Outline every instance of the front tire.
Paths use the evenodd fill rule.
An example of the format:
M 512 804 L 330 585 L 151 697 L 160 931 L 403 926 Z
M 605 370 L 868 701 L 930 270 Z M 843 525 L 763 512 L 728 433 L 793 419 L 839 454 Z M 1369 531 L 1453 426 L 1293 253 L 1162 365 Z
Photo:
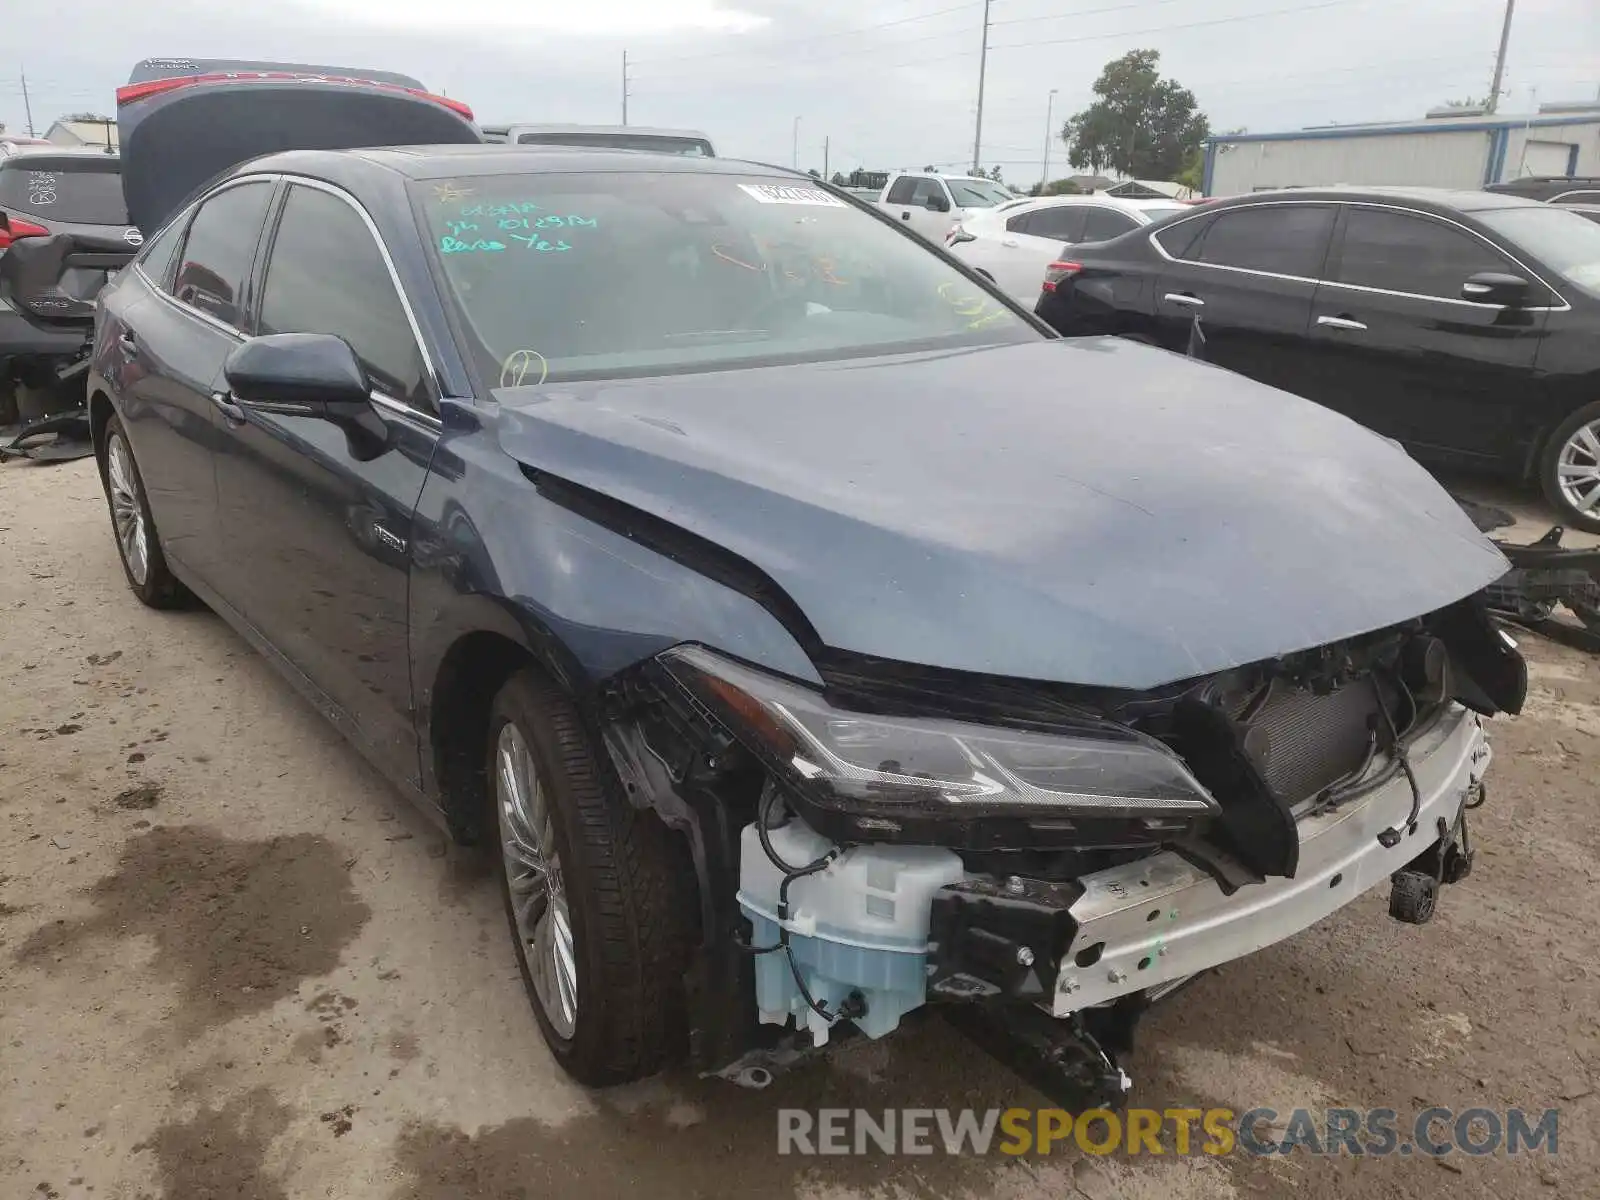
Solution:
M 120 419 L 113 414 L 106 425 L 101 470 L 119 556 L 130 587 L 143 604 L 156 609 L 183 608 L 192 602 L 192 594 L 171 572 L 163 554 L 140 474 Z
M 1600 402 L 1595 402 L 1577 411 L 1554 431 L 1540 459 L 1539 482 L 1544 495 L 1559 512 L 1564 524 L 1589 532 L 1600 532 Z
M 590 740 L 574 703 L 541 673 L 526 669 L 507 682 L 493 702 L 487 745 L 489 790 L 500 846 L 499 877 L 523 983 L 548 1047 L 564 1069 L 582 1084 L 603 1086 L 633 1081 L 655 1073 L 678 1054 L 683 1036 L 682 975 L 687 938 L 685 881 L 667 829 L 652 813 L 633 809 Z

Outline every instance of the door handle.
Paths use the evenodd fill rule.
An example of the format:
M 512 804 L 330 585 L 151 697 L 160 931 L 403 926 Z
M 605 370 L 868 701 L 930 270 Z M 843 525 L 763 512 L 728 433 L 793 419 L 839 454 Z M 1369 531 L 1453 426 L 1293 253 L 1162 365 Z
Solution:
M 139 350 L 137 342 L 131 331 L 125 330 L 117 337 L 118 345 L 124 354 L 130 358 L 138 356 Z
M 1168 293 L 1163 296 L 1164 301 L 1192 308 L 1202 308 L 1206 305 L 1203 299 L 1188 293 Z
M 226 420 L 235 425 L 242 425 L 246 419 L 245 413 L 242 407 L 235 402 L 229 393 L 218 391 L 212 393 L 210 398 L 212 402 L 221 412 Z
M 911 216 L 910 211 L 903 211 L 900 218 L 904 221 L 909 221 Z
M 1364 331 L 1368 328 L 1366 324 L 1348 317 L 1323 315 L 1317 318 L 1317 325 L 1325 327 L 1343 330 Z
M 1002 245 L 1008 247 L 1017 247 L 1019 243 L 1016 239 L 1012 238 L 1002 239 Z

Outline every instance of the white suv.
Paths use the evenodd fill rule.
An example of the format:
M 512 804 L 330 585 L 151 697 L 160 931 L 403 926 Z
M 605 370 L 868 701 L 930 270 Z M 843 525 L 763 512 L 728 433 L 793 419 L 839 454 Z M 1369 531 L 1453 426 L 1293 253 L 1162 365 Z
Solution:
M 1099 195 L 1049 197 L 1019 201 L 970 215 L 950 228 L 944 241 L 954 255 L 993 280 L 1005 292 L 1031 305 L 1038 297 L 1047 265 L 1058 257 L 1063 245 L 1102 241 L 1190 209 L 1185 203 L 1173 200 L 1125 199 Z

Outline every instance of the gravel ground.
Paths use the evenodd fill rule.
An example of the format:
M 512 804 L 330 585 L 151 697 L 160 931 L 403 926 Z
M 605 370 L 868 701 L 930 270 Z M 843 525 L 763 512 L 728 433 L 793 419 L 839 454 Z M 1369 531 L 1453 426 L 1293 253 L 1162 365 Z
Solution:
M 479 860 L 453 850 L 213 615 L 148 612 L 125 591 L 92 464 L 0 468 L 0 1035 L 0 1199 L 188 1200 L 321 1197 L 436 1200 L 476 1197 L 901 1196 L 1235 1198 L 1600 1196 L 1600 1151 L 1592 1131 L 1600 1094 L 1600 833 L 1592 809 L 1600 767 L 1600 671 L 1584 654 L 1526 637 L 1535 687 L 1525 716 L 1496 725 L 1490 800 L 1474 827 L 1482 850 L 1472 879 L 1448 892 L 1431 926 L 1398 926 L 1375 893 L 1304 934 L 1209 976 L 1151 1015 L 1130 1065 L 1140 1103 L 1158 1107 L 1428 1106 L 1561 1108 L 1558 1155 L 1478 1158 L 1090 1158 L 1073 1151 L 1044 1158 L 782 1158 L 775 1154 L 776 1108 L 1039 1105 L 1040 1098 L 934 1021 L 878 1045 L 857 1044 L 756 1094 L 678 1074 L 598 1094 L 567 1083 L 545 1051 L 519 988 L 495 892 Z

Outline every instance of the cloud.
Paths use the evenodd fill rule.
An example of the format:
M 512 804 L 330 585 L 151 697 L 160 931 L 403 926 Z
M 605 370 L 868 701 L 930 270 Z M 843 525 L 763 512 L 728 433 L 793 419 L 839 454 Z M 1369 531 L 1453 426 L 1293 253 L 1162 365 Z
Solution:
M 649 0 L 589 0 L 568 4 L 531 4 L 524 0 L 476 0 L 470 11 L 470 21 L 479 28 L 535 31 L 549 35 L 598 35 L 639 39 L 682 30 L 726 32 L 744 32 L 765 27 L 769 19 L 709 0 L 674 0 L 671 4 Z M 453 25 L 455 16 L 436 3 L 419 0 L 293 0 L 294 6 L 314 15 L 394 29 L 441 31 L 441 25 Z
M 275 6 L 225 5 L 197 0 L 74 0 L 71 38 L 38 38 L 23 47 L 37 125 L 73 108 L 108 108 L 134 61 L 144 56 L 187 55 L 293 60 L 398 69 L 471 104 L 485 121 L 620 121 L 623 49 L 631 61 L 629 117 L 635 123 L 703 129 L 727 154 L 821 169 L 827 139 L 829 169 L 961 166 L 972 159 L 982 0 L 576 0 L 565 6 L 494 0 L 457 7 L 406 0 L 294 0 Z M 1131 48 L 1158 48 L 1164 71 L 1193 90 L 1216 128 L 1290 129 L 1310 124 L 1416 118 L 1444 99 L 1481 97 L 1488 87 L 1505 0 L 1336 0 L 1203 0 L 994 0 L 981 157 L 1019 183 L 1037 179 L 1044 145 L 1047 92 L 1057 88 L 1052 125 L 1084 106 L 1101 66 Z M 1594 97 L 1600 82 L 1600 7 L 1592 0 L 1524 0 L 1517 6 L 1503 111 L 1526 111 L 1540 101 Z M 15 62 L 0 63 L 0 119 L 19 129 L 24 119 Z M 1052 148 L 1053 172 L 1066 162 L 1058 142 Z

